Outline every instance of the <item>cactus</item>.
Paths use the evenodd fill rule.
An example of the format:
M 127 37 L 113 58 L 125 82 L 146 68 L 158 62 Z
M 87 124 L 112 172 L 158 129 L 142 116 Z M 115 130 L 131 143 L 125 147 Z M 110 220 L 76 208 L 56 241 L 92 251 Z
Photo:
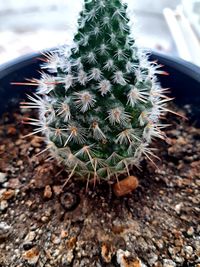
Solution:
M 154 156 L 153 149 L 148 146 L 154 138 L 165 139 L 163 131 L 164 125 L 159 122 L 159 118 L 165 114 L 167 110 L 165 106 L 169 98 L 165 96 L 166 89 L 161 88 L 156 76 L 164 73 L 156 62 L 149 62 L 148 56 L 137 47 L 130 26 L 130 20 L 127 14 L 127 5 L 118 0 L 85 0 L 78 22 L 78 30 L 74 37 L 73 45 L 62 47 L 55 51 L 46 54 L 46 61 L 42 66 L 43 71 L 40 80 L 32 80 L 33 85 L 39 85 L 35 96 L 29 96 L 30 102 L 24 103 L 23 107 L 39 109 L 39 119 L 30 119 L 30 123 L 36 126 L 33 134 L 41 132 L 45 137 L 47 148 L 51 153 L 52 157 L 57 159 L 60 164 L 64 165 L 69 172 L 69 178 L 73 176 L 89 179 L 106 179 L 116 178 L 121 174 L 127 174 L 133 165 L 138 166 L 143 155 L 152 161 Z

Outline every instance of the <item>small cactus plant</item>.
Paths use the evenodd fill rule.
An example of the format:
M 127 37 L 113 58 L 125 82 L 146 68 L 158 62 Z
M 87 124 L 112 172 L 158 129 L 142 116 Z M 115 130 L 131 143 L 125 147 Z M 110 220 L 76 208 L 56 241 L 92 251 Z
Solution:
M 155 75 L 163 73 L 156 62 L 149 62 L 147 56 L 137 47 L 129 25 L 129 19 L 127 13 L 127 5 L 118 0 L 85 0 L 78 22 L 78 30 L 74 37 L 74 41 L 72 47 L 63 47 L 56 51 L 46 54 L 46 61 L 41 68 L 49 72 L 42 72 L 41 79 L 31 81 L 39 87 L 34 97 L 29 96 L 30 101 L 23 105 L 23 107 L 39 108 L 39 119 L 31 119 L 30 123 L 37 127 L 33 133 L 43 132 L 44 137 L 52 156 L 57 159 L 59 163 L 65 165 L 70 177 L 74 175 L 88 179 L 104 179 L 108 180 L 113 177 L 117 178 L 121 174 L 127 174 L 133 165 L 138 166 L 143 154 L 152 161 L 153 149 L 148 146 L 154 138 L 165 138 L 162 130 L 164 126 L 159 122 L 159 118 L 167 111 L 165 105 L 169 98 L 164 95 L 166 89 L 162 89 Z

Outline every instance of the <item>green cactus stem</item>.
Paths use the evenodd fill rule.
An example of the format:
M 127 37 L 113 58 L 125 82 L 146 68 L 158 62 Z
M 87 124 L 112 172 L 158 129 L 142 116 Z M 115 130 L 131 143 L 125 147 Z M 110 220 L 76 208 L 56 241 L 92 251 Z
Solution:
M 63 47 L 46 55 L 46 62 L 42 66 L 43 72 L 40 80 L 33 81 L 39 85 L 35 96 L 29 96 L 30 102 L 25 103 L 24 107 L 39 108 L 39 118 L 29 122 L 37 127 L 33 133 L 41 132 L 45 137 L 48 149 L 53 157 L 57 159 L 60 164 L 64 165 L 69 172 L 70 177 L 74 175 L 89 179 L 103 179 L 107 180 L 117 177 L 121 174 L 127 174 L 133 165 L 138 166 L 144 154 L 150 161 L 154 157 L 153 149 L 148 146 L 154 138 L 165 139 L 163 131 L 164 125 L 159 122 L 159 118 L 166 113 L 166 103 L 170 99 L 164 95 L 166 89 L 162 89 L 157 79 L 157 74 L 163 74 L 156 62 L 148 62 L 148 56 L 137 47 L 130 27 L 127 12 L 127 5 L 118 0 L 85 0 L 78 22 L 78 29 L 72 46 Z

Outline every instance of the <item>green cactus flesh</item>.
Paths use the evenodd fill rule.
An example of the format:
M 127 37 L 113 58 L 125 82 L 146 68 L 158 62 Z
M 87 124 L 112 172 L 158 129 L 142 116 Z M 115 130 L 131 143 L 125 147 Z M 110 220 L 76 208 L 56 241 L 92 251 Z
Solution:
M 29 96 L 31 102 L 27 103 L 25 107 L 39 108 L 39 120 L 32 119 L 30 123 L 37 126 L 34 133 L 43 132 L 47 145 L 51 153 L 61 164 L 65 165 L 70 174 L 91 179 L 96 178 L 107 179 L 128 173 L 131 166 L 138 165 L 143 155 L 151 160 L 154 151 L 149 146 L 153 137 L 165 138 L 162 130 L 163 126 L 159 121 L 160 116 L 165 114 L 166 110 L 165 105 L 168 100 L 155 75 L 163 73 L 155 62 L 149 62 L 147 56 L 136 45 L 129 24 L 129 19 L 127 13 L 127 6 L 119 0 L 94 0 L 85 2 L 78 21 L 78 30 L 74 37 L 74 41 L 72 46 L 61 47 L 59 50 L 51 52 L 46 55 L 46 63 L 41 67 L 44 71 L 40 80 L 36 80 L 39 86 L 34 97 Z

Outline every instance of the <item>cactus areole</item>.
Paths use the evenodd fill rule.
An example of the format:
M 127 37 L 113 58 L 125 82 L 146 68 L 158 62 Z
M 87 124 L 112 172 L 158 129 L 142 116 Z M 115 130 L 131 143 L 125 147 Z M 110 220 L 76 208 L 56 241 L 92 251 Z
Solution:
M 165 106 L 169 98 L 164 95 L 166 89 L 161 88 L 156 76 L 158 74 L 163 74 L 156 62 L 149 62 L 147 56 L 136 45 L 129 23 L 127 12 L 127 5 L 118 0 L 85 0 L 78 22 L 78 29 L 74 37 L 72 46 L 63 47 L 46 55 L 46 61 L 42 66 L 42 75 L 40 80 L 32 80 L 38 87 L 35 96 L 29 96 L 30 102 L 24 103 L 23 107 L 39 109 L 39 119 L 30 119 L 30 123 L 37 127 L 32 134 L 40 132 L 44 135 L 47 146 L 46 150 L 50 151 L 51 155 L 69 171 L 69 176 L 82 177 L 86 179 L 106 179 L 116 178 L 121 174 L 127 174 L 133 165 L 138 165 L 144 154 L 150 161 L 154 157 L 153 150 L 149 145 L 154 138 L 165 138 L 162 130 L 165 126 L 159 122 L 159 118 L 165 114 L 167 110 Z

